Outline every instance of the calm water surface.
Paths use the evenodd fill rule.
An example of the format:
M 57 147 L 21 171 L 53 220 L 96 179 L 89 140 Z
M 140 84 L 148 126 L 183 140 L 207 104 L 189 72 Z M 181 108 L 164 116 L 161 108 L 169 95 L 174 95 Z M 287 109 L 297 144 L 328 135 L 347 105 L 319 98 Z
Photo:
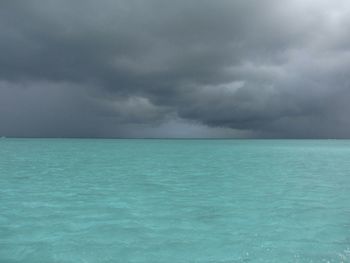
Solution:
M 91 262 L 180 263 L 185 262 L 212 263 L 254 262 L 350 262 L 350 141 L 342 140 L 105 140 L 65 139 L 0 139 L 0 263 L 82 263 Z

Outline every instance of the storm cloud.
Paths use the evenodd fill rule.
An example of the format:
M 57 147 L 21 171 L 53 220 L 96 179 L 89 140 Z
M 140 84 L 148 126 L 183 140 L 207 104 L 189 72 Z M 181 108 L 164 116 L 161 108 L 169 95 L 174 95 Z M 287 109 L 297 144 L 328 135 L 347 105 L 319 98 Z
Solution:
M 143 1 L 139 0 L 32 0 L 28 1 L 4 0 L 0 2 L 0 135 L 32 137 L 241 137 L 274 138 L 350 138 L 350 9 L 350 3 L 345 0 L 289 0 L 285 1 L 269 0 L 185 0 L 174 1 L 154 0 Z

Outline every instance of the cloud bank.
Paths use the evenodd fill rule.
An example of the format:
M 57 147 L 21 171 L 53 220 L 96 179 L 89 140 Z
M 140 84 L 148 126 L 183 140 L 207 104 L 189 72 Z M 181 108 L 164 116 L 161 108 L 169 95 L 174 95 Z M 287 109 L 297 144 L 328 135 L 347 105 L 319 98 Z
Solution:
M 99 1 L 85 0 L 33 0 L 29 1 L 5 0 L 0 2 L 0 135 L 34 137 L 242 137 L 273 138 L 350 138 L 350 30 L 350 4 L 345 0 L 289 0 L 285 1 L 269 0 L 264 1 L 252 0 L 183 0 L 175 1 L 153 0 L 103 0 Z

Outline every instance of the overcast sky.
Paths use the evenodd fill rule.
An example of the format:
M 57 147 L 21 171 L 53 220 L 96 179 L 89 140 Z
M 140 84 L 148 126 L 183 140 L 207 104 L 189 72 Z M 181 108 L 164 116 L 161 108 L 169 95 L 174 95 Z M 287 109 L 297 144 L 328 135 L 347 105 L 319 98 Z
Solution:
M 278 138 L 350 138 L 350 0 L 171 0 L 0 0 L 0 136 L 49 137 L 191 137 Z

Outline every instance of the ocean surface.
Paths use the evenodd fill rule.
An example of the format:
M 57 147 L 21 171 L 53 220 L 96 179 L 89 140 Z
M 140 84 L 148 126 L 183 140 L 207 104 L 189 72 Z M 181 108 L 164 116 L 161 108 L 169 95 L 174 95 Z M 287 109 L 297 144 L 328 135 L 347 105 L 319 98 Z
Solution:
M 0 139 L 0 263 L 97 263 L 101 262 L 170 263 L 299 262 L 350 262 L 350 141 L 344 140 L 127 140 L 89 139 Z

